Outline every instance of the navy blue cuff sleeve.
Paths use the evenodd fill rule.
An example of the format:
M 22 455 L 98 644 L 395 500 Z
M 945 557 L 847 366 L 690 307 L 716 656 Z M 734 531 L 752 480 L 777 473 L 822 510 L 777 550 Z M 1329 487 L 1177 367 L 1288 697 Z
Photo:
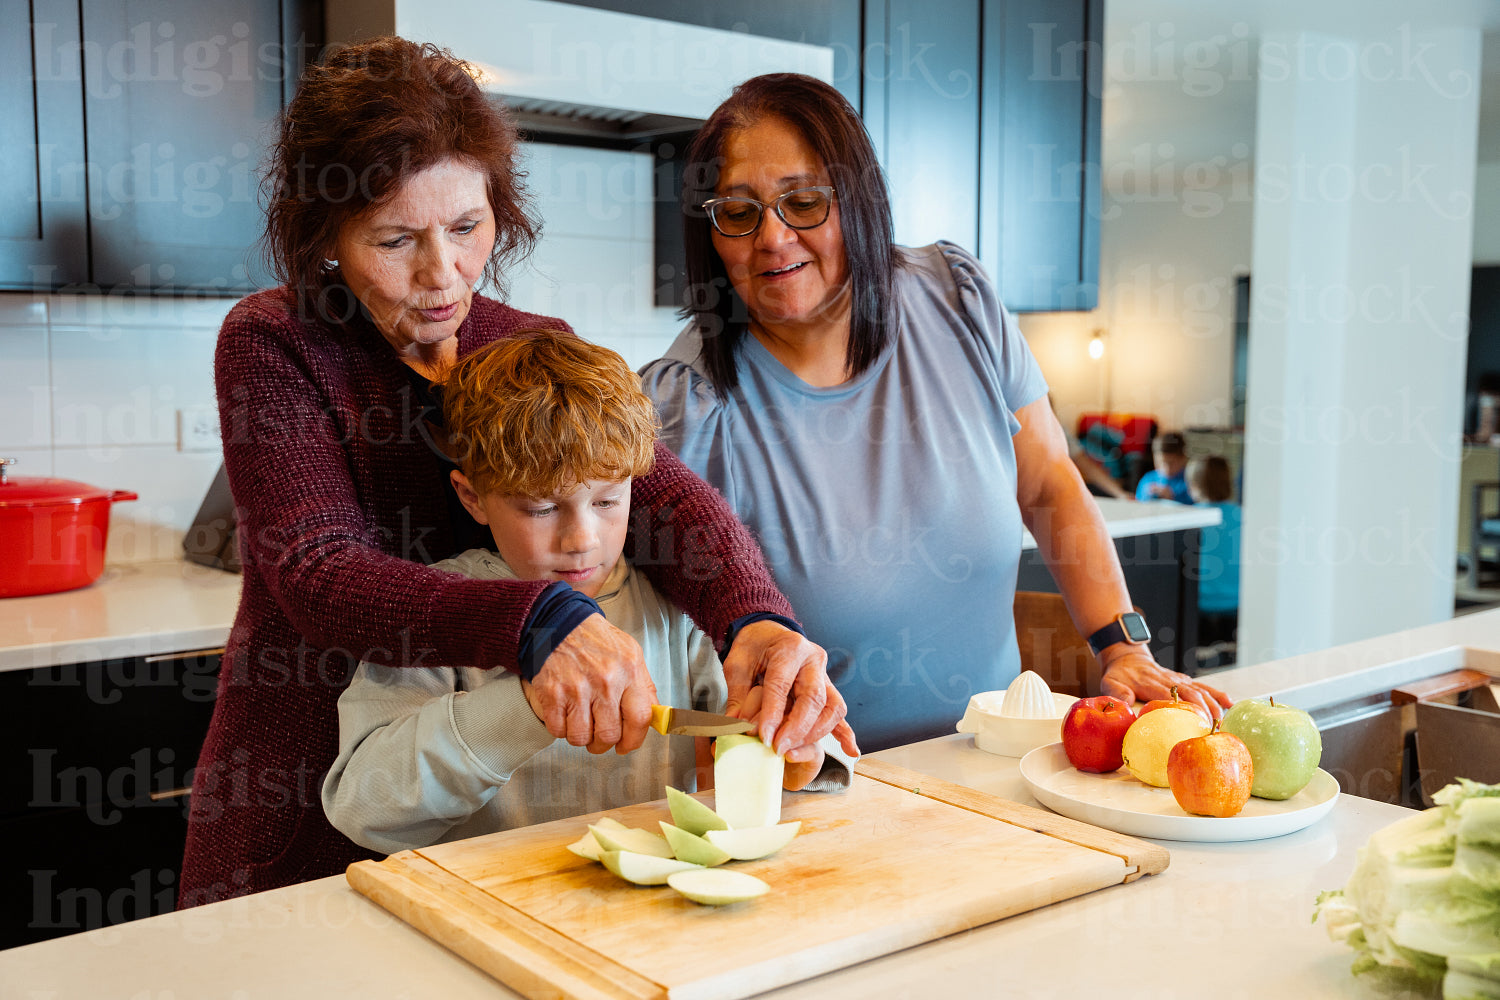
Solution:
M 518 650 L 518 673 L 525 681 L 533 679 L 547 659 L 572 631 L 590 615 L 603 613 L 595 601 L 564 582 L 558 581 L 548 586 L 538 597 L 524 627 Z
M 789 629 L 805 636 L 805 631 L 795 620 L 783 615 L 767 612 L 754 612 L 735 619 L 730 625 L 725 642 L 720 652 L 721 659 L 728 654 L 738 634 L 745 626 L 758 621 L 768 620 L 776 622 Z

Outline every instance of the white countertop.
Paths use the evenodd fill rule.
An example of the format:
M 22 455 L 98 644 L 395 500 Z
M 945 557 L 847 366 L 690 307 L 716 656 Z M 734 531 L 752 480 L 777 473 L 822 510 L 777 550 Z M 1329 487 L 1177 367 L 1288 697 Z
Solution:
M 93 585 L 77 590 L 33 597 L 0 599 L 0 671 L 219 647 L 226 641 L 238 603 L 240 576 L 179 560 L 109 566 Z M 1219 522 L 1218 509 L 1163 502 L 1143 503 L 1097 498 L 1113 538 L 1207 526 Z M 1035 548 L 1035 543 L 1027 533 L 1024 547 Z
M 1230 998 L 1375 998 L 1373 988 L 1348 974 L 1352 953 L 1309 922 L 1317 892 L 1343 885 L 1354 865 L 1354 852 L 1375 831 L 1407 814 L 1401 807 L 1344 795 L 1329 815 L 1305 830 L 1271 840 L 1223 844 L 1162 843 L 1172 852 L 1167 871 L 1007 919 L 775 991 L 777 998 L 970 996 L 1026 998 L 1123 997 L 1193 997 L 1209 991 Z M 107 998 L 165 997 L 396 998 L 436 996 L 462 1000 L 516 995 L 333 878 L 0 952 L 0 1000 L 26 1000 L 41 996 Z M 1297 689 L 1313 695 L 1339 677 L 1339 695 L 1439 672 L 1463 660 L 1500 673 L 1500 609 L 1316 653 L 1214 675 L 1237 698 Z M 1013 760 L 979 751 L 967 735 L 953 735 L 872 756 L 1032 806 Z
M 107 566 L 100 578 L 88 587 L 54 594 L 0 599 L 0 671 L 26 669 L 117 658 L 223 647 L 238 605 L 241 576 L 181 560 Z
M 1347 971 L 1353 955 L 1308 921 L 1318 891 L 1343 885 L 1354 863 L 1354 851 L 1375 831 L 1406 814 L 1400 807 L 1344 796 L 1329 816 L 1303 831 L 1271 840 L 1232 844 L 1163 843 L 1171 852 L 1170 867 L 1163 873 L 1059 903 L 765 994 L 779 998 L 979 998 L 1172 997 L 1295 998 L 1372 997 Z M 43 998 L 229 997 L 325 1000 L 430 997 L 469 1000 L 517 995 L 350 889 L 340 876 L 0 952 L 0 1000 Z M 957 735 L 873 755 L 900 765 L 1034 805 L 1018 781 L 1016 761 L 976 750 L 970 737 Z
M 1219 524 L 1223 518 L 1219 508 L 1207 505 L 1186 505 L 1167 500 L 1143 502 L 1101 497 L 1093 497 L 1106 522 L 1110 537 L 1117 538 L 1206 527 Z M 1034 537 L 1028 531 L 1023 534 L 1023 549 L 1034 549 L 1036 545 Z

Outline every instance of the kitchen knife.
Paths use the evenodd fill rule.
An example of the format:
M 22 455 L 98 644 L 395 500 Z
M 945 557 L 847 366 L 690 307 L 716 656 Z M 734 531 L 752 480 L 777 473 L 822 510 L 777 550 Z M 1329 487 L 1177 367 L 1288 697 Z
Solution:
M 652 709 L 651 728 L 665 735 L 718 736 L 745 732 L 752 728 L 753 721 L 704 711 L 680 709 L 655 704 Z

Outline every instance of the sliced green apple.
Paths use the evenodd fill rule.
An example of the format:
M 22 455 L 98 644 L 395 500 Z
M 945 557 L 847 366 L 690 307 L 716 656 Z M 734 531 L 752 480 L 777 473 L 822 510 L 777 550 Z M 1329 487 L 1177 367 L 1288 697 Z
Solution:
M 711 808 L 691 795 L 673 787 L 666 786 L 666 796 L 675 826 L 692 835 L 700 837 L 709 830 L 720 830 L 729 828 L 729 824 Z
M 720 736 L 715 742 L 715 812 L 732 829 L 773 826 L 779 823 L 784 765 L 783 759 L 757 737 L 741 734 Z
M 708 843 L 724 851 L 735 860 L 753 860 L 769 856 L 784 848 L 800 831 L 800 820 L 778 825 L 752 828 L 709 831 L 705 836 Z
M 624 880 L 640 885 L 666 885 L 670 876 L 696 870 L 703 870 L 700 866 L 673 858 L 665 858 L 621 850 L 602 851 L 599 859 L 607 869 Z
M 670 846 L 664 837 L 645 830 L 630 828 L 614 830 L 605 829 L 596 824 L 589 828 L 603 851 L 624 851 L 664 858 L 673 858 L 673 853 Z
M 660 825 L 676 859 L 707 867 L 717 866 L 731 859 L 730 853 L 699 836 L 661 820 Z
M 567 849 L 579 856 L 592 861 L 599 861 L 599 856 L 602 850 L 591 830 L 583 835 L 580 839 L 572 844 L 567 845 Z M 601 828 L 609 830 L 624 830 L 628 827 L 611 817 L 606 816 L 599 819 L 595 825 Z
M 744 873 L 718 868 L 681 871 L 667 877 L 667 885 L 689 899 L 705 905 L 725 905 L 744 901 L 758 897 L 768 891 L 769 886 L 759 879 Z

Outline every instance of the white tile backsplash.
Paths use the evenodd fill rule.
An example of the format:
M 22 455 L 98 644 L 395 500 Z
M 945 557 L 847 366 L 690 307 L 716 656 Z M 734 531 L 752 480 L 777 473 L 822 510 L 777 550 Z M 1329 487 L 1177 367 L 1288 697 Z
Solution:
M 238 301 L 237 297 L 191 297 L 103 295 L 57 295 L 46 296 L 50 321 L 54 326 L 65 325 L 93 327 L 146 327 L 162 329 L 193 327 L 217 330 L 230 309 Z
M 45 325 L 35 326 L 0 326 L 0 452 L 22 448 L 45 448 L 50 444 L 52 436 L 48 350 L 49 331 Z
M 9 326 L 13 325 L 45 327 L 48 321 L 47 301 L 45 297 L 24 295 L 0 295 L 0 326 Z M 0 357 L 7 357 L 4 353 Z
M 15 459 L 17 463 L 8 467 L 8 475 L 15 477 L 50 477 L 54 475 L 52 450 L 48 448 L 44 449 L 32 449 L 7 446 L 0 449 L 0 457 Z
M 180 558 L 182 538 L 198 509 L 221 461 L 219 453 L 181 453 L 172 444 L 105 449 L 64 447 L 54 448 L 54 475 L 83 482 L 105 489 L 134 491 L 140 499 L 113 504 L 106 560 L 118 562 L 137 562 Z
M 102 488 L 135 490 L 141 499 L 113 507 L 107 558 L 120 563 L 179 558 L 181 539 L 220 463 L 218 451 L 179 451 L 176 412 L 213 406 L 212 359 L 218 328 L 236 299 L 0 293 L 0 455 L 23 459 L 15 475 L 70 477 Z M 520 308 L 567 319 L 582 336 L 618 350 L 633 368 L 659 357 L 683 326 L 670 309 L 654 307 L 652 158 L 647 154 L 542 145 L 527 148 L 528 184 L 545 224 L 534 259 L 512 272 L 510 302 Z
M 651 193 L 652 156 L 646 154 L 532 143 L 523 145 L 523 161 L 529 174 L 526 184 L 544 221 L 544 238 L 577 236 L 651 243 L 653 232 Z
M 212 363 L 217 328 L 172 326 L 137 327 L 116 325 L 78 327 L 52 326 L 53 410 L 55 446 L 87 446 L 107 452 L 120 446 L 176 444 L 177 438 L 176 410 L 213 405 Z

